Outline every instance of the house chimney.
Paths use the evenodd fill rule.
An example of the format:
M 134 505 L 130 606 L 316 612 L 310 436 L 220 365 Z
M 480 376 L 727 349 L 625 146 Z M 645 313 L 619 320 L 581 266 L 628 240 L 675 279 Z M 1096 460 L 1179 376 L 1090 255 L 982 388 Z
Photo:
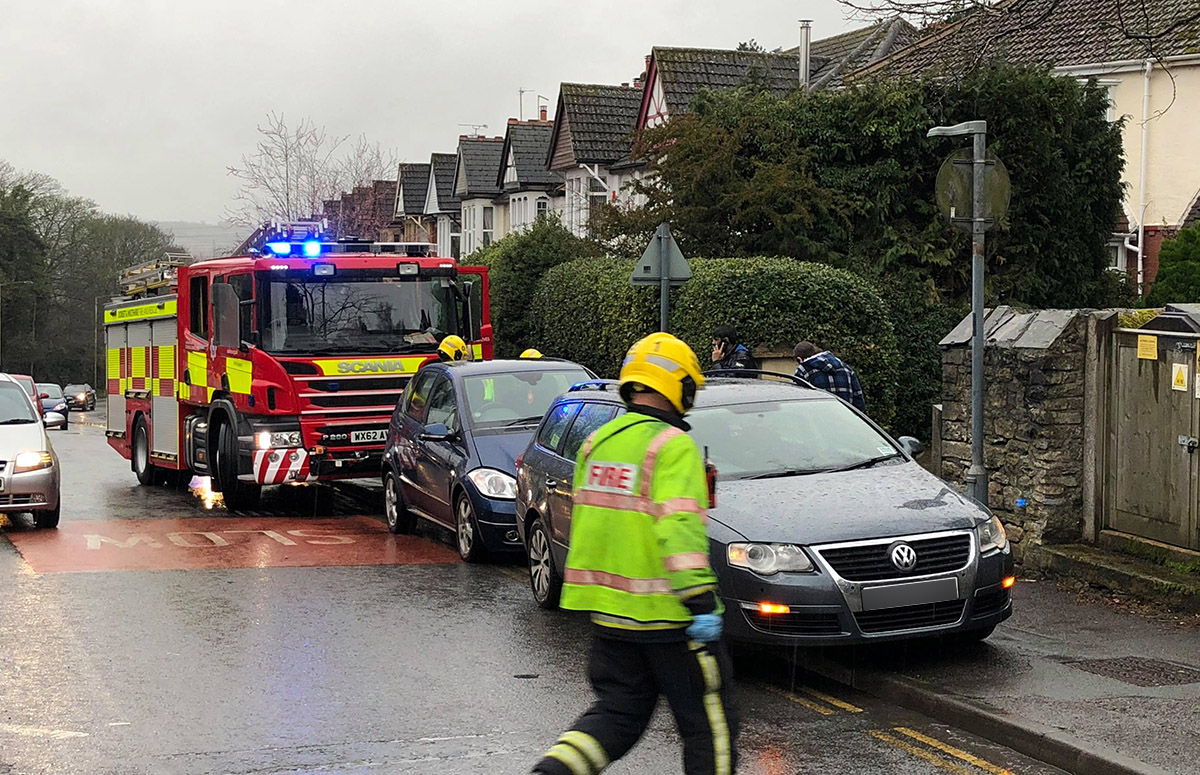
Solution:
M 539 120 L 544 122 L 548 120 L 547 116 L 548 112 L 547 106 L 543 105 L 539 109 Z
M 809 89 L 811 50 L 811 20 L 800 20 L 800 39 L 798 52 L 799 60 L 799 81 L 801 86 L 805 89 Z

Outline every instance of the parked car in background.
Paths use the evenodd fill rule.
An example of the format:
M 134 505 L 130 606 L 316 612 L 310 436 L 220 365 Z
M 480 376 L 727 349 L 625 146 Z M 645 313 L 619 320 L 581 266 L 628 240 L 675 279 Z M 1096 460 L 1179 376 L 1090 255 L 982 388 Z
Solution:
M 60 515 L 60 474 L 59 463 L 39 414 L 23 386 L 9 375 L 0 375 L 0 460 L 4 461 L 0 469 L 0 512 L 32 512 L 37 528 L 54 528 L 58 526 Z
M 44 411 L 41 398 L 36 384 L 32 377 L 27 375 L 13 374 L 9 374 L 8 376 L 23 388 L 40 415 L 44 415 Z
M 575 383 L 595 378 L 586 368 L 572 362 L 528 359 L 427 364 L 410 381 L 391 419 L 383 461 L 386 524 L 394 533 L 411 532 L 419 516 L 455 531 L 458 551 L 466 561 L 479 561 L 489 552 L 517 552 L 521 550 L 514 514 L 516 460 L 549 406 Z
M 54 412 L 62 414 L 64 418 L 62 425 L 64 430 L 69 422 L 69 411 L 66 397 L 59 385 L 52 383 L 37 383 L 41 403 L 44 413 Z
M 96 404 L 96 391 L 87 383 L 68 384 L 63 390 L 67 400 L 68 408 L 83 411 L 90 411 L 94 409 Z
M 735 641 L 799 645 L 863 643 L 955 632 L 965 639 L 985 639 L 997 624 L 1011 615 L 1010 589 L 1015 581 L 1013 556 L 999 519 L 920 467 L 912 457 L 920 443 L 906 436 L 896 443 L 866 416 L 840 399 L 786 376 L 757 374 L 739 378 L 711 376 L 688 417 L 692 437 L 718 470 L 717 504 L 708 511 L 711 562 L 726 606 L 726 631 Z M 516 490 L 517 527 L 528 556 L 531 588 L 536 602 L 544 608 L 556 608 L 570 536 L 573 474 L 577 454 L 585 439 L 598 427 L 625 410 L 614 383 L 582 384 L 553 403 L 519 461 Z

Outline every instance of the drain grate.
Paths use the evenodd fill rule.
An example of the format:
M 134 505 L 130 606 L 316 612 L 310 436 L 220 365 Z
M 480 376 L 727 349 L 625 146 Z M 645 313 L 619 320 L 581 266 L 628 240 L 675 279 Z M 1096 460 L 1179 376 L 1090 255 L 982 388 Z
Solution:
M 1141 687 L 1151 687 L 1170 686 L 1200 683 L 1200 670 L 1155 659 L 1130 656 L 1105 659 L 1075 660 L 1063 660 L 1067 664 L 1091 673 Z

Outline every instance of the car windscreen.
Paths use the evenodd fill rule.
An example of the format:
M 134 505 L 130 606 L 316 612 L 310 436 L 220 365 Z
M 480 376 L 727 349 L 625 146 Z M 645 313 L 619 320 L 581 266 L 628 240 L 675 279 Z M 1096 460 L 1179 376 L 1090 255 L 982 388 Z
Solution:
M 16 379 L 15 381 L 25 390 L 26 394 L 32 398 L 37 395 L 35 384 L 30 379 L 26 378 L 27 379 Z
M 456 309 L 445 278 L 358 276 L 322 278 L 315 277 L 275 279 L 268 275 L 260 285 L 261 323 L 261 347 L 268 352 L 315 354 L 349 352 L 433 352 L 441 339 L 450 332 Z
M 569 390 L 572 385 L 590 379 L 590 375 L 580 367 L 550 370 L 536 370 L 466 376 L 462 381 L 469 422 L 472 428 L 478 429 L 537 424 L 556 398 Z
M 69 385 L 63 388 L 63 392 L 68 395 L 84 393 L 87 391 L 87 386 L 80 384 L 72 384 L 74 385 Z
M 9 382 L 0 382 L 0 425 L 26 424 L 39 421 L 34 409 L 30 403 L 29 398 L 20 385 Z
M 695 409 L 687 418 L 692 427 L 691 435 L 703 452 L 705 447 L 721 478 L 744 478 L 795 475 L 856 467 L 885 459 L 901 459 L 901 453 L 882 435 L 839 400 L 795 400 L 782 402 L 738 404 Z
M 48 394 L 47 395 L 49 399 L 63 398 L 63 391 L 57 384 L 38 383 L 38 388 L 40 392 Z

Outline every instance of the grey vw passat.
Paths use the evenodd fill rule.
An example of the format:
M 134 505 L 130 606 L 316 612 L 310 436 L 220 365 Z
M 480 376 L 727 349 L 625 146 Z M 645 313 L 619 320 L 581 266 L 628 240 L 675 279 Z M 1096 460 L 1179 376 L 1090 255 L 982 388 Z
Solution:
M 984 639 L 1012 612 L 1013 558 L 1001 521 L 916 464 L 912 458 L 918 441 L 905 437 L 896 443 L 871 420 L 840 399 L 786 376 L 759 374 L 710 377 L 688 418 L 693 438 L 718 469 L 717 505 L 709 510 L 710 557 L 726 607 L 726 632 L 740 642 L 816 644 L 863 643 L 956 632 L 966 639 Z M 588 434 L 624 410 L 614 382 L 580 384 L 552 404 L 517 465 L 516 524 L 529 559 L 530 583 L 537 604 L 556 608 L 570 535 L 574 460 Z

